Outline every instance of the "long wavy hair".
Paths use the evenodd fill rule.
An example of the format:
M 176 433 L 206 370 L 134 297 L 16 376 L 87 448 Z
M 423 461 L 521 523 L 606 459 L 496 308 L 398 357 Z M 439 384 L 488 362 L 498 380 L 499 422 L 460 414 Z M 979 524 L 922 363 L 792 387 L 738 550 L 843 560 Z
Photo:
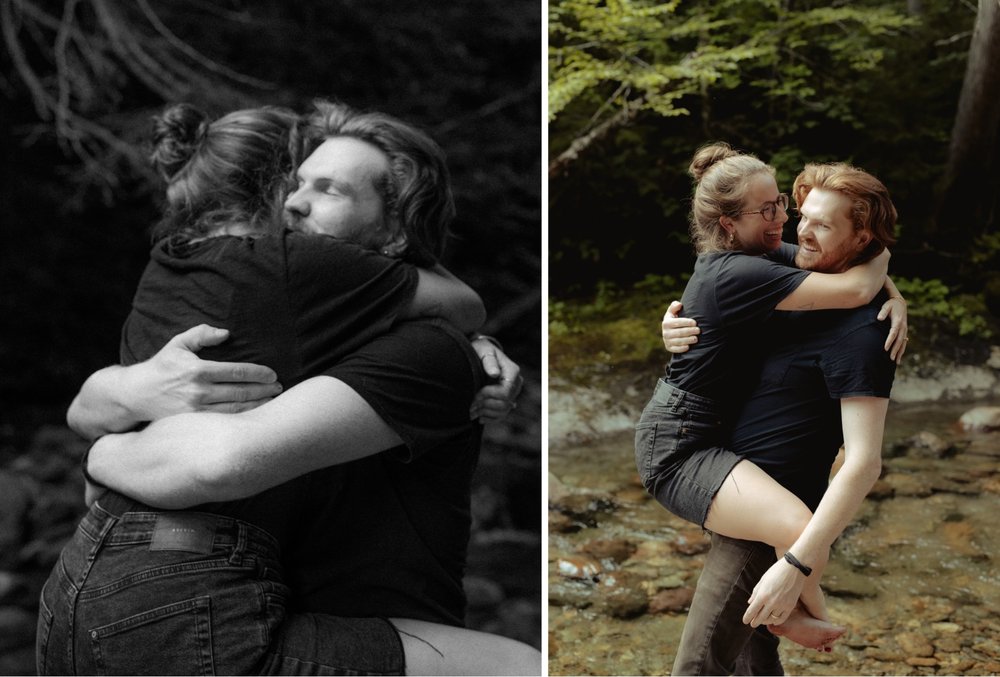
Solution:
M 386 218 L 394 229 L 400 227 L 407 240 L 403 258 L 418 265 L 428 266 L 439 260 L 443 252 L 450 225 L 455 216 L 455 207 L 444 152 L 426 133 L 409 124 L 385 114 L 374 112 L 360 112 L 344 104 L 321 100 L 314 102 L 314 110 L 303 129 L 302 153 L 310 153 L 330 137 L 346 136 L 364 141 L 380 149 L 388 157 L 390 168 L 389 175 L 376 180 L 376 187 L 383 200 Z

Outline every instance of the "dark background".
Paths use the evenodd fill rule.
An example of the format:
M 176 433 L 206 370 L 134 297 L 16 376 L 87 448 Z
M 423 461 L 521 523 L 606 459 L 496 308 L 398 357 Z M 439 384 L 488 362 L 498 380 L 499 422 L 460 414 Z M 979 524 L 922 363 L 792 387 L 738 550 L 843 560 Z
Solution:
M 507 422 L 489 427 L 475 493 L 476 528 L 470 560 L 470 625 L 540 644 L 541 180 L 541 7 L 538 0 L 481 0 L 441 3 L 387 1 L 152 0 L 122 3 L 109 0 L 5 0 L 0 4 L 3 41 L 0 126 L 0 196 L 3 216 L 0 255 L 0 496 L 0 639 L 0 657 L 13 666 L 30 665 L 24 640 L 38 589 L 79 511 L 80 487 L 74 464 L 80 446 L 63 428 L 65 409 L 88 374 L 117 360 L 119 331 L 147 256 L 162 189 L 145 164 L 151 116 L 169 102 L 188 101 L 214 114 L 266 102 L 305 109 L 314 97 L 338 99 L 362 109 L 378 109 L 424 127 L 447 151 L 459 213 L 444 264 L 481 293 L 491 317 L 485 331 L 498 337 L 523 370 L 527 385 L 518 409 Z
M 774 2 L 689 0 L 668 12 L 648 10 L 654 3 L 628 5 L 551 0 L 549 79 L 550 117 L 549 175 L 550 293 L 554 299 L 592 300 L 595 290 L 612 284 L 624 289 L 648 276 L 690 272 L 694 258 L 687 233 L 692 181 L 686 170 L 697 147 L 721 140 L 776 166 L 781 191 L 790 192 L 793 179 L 805 162 L 847 161 L 876 175 L 888 186 L 899 212 L 898 237 L 890 269 L 893 276 L 940 280 L 951 292 L 975 295 L 1000 318 L 1000 9 L 995 3 L 954 0 L 859 0 L 833 3 L 808 0 Z M 791 211 L 785 241 L 794 241 L 796 217 Z M 912 287 L 906 288 L 918 300 L 926 300 Z

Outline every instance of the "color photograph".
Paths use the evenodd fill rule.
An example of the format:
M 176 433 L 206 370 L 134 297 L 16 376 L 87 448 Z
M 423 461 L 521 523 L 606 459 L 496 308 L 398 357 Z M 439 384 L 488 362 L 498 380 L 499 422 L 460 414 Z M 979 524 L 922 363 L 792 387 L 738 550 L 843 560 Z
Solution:
M 995 2 L 676 2 L 553 0 L 548 5 L 548 670 L 550 675 L 979 675 L 1000 673 L 1000 586 L 997 514 L 1000 504 L 1000 6 Z

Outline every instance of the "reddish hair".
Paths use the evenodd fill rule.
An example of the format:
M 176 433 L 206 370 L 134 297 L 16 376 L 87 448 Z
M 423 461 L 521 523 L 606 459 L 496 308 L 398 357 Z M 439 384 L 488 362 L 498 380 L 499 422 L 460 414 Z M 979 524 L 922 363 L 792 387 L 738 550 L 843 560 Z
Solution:
M 819 164 L 809 163 L 796 178 L 793 184 L 793 196 L 797 208 L 801 206 L 811 190 L 817 188 L 838 192 L 851 200 L 850 216 L 855 230 L 865 230 L 871 233 L 872 239 L 851 265 L 856 265 L 870 260 L 896 242 L 894 234 L 897 212 L 891 200 L 888 190 L 882 182 L 872 175 L 862 170 L 844 163 L 833 163 Z

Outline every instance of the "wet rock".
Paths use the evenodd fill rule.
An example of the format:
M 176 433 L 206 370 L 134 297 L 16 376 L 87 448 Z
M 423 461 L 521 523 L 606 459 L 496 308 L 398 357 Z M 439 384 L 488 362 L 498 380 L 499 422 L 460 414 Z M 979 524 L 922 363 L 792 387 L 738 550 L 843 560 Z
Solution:
M 619 490 L 614 493 L 614 497 L 616 501 L 629 504 L 638 505 L 642 504 L 652 499 L 648 492 L 642 487 L 629 486 Z
M 625 562 L 637 549 L 635 544 L 625 539 L 599 539 L 584 544 L 580 549 L 584 553 L 590 555 L 599 560 L 610 560 L 617 563 Z
M 572 555 L 564 557 L 558 559 L 556 565 L 558 573 L 567 578 L 591 580 L 596 580 L 604 570 L 601 564 L 594 558 L 584 555 Z
M 936 638 L 934 642 L 936 654 L 945 654 L 958 653 L 962 650 L 962 645 L 958 638 L 951 636 Z
M 919 597 L 913 600 L 911 606 L 915 615 L 920 617 L 921 620 L 932 622 L 941 622 L 949 620 L 956 611 L 956 607 L 952 604 L 948 602 L 931 598 Z
M 611 497 L 593 492 L 576 492 L 563 496 L 557 501 L 549 500 L 550 508 L 560 511 L 577 521 L 588 527 L 597 527 L 599 515 L 614 511 L 617 505 Z
M 711 546 L 711 541 L 709 536 L 702 530 L 689 529 L 678 533 L 672 544 L 674 550 L 679 553 L 685 555 L 695 555 L 707 552 Z
M 989 639 L 972 644 L 973 649 L 982 653 L 983 653 L 992 658 L 1000 658 L 1000 640 L 994 639 Z
M 929 480 L 925 475 L 893 472 L 886 476 L 885 480 L 892 489 L 895 496 L 925 497 L 934 493 Z
M 554 584 L 551 580 L 548 589 L 548 602 L 554 606 L 578 609 L 586 609 L 593 605 L 595 598 L 594 583 L 565 579 Z
M 572 490 L 565 484 L 553 473 L 549 471 L 548 476 L 548 499 L 550 505 L 557 504 L 564 498 L 573 494 Z
M 959 420 L 959 426 L 967 432 L 983 432 L 1000 429 L 1000 407 L 990 406 L 984 406 L 980 407 L 976 407 L 962 414 Z
M 890 449 L 890 455 L 895 456 L 908 455 L 920 458 L 944 458 L 955 455 L 957 447 L 931 432 L 924 431 L 903 440 L 894 443 Z
M 550 533 L 570 533 L 578 531 L 584 526 L 569 516 L 554 510 L 549 510 L 548 515 L 548 527 Z
M 648 598 L 635 578 L 621 573 L 616 573 L 602 578 L 599 588 L 599 595 L 598 608 L 604 613 L 613 617 L 624 619 L 633 618 L 646 612 L 649 602 Z
M 904 653 L 912 657 L 929 657 L 934 655 L 934 648 L 925 636 L 916 632 L 905 632 L 896 634 L 894 638 Z
M 889 499 L 894 496 L 894 490 L 891 484 L 882 479 L 878 479 L 869 492 L 867 498 L 875 501 L 879 501 Z
M 664 576 L 662 576 L 646 580 L 643 584 L 650 596 L 654 596 L 662 591 L 682 587 L 688 578 L 682 573 L 674 573 Z
M 982 456 L 991 459 L 995 459 L 1000 458 L 1000 433 L 996 432 L 985 433 L 977 434 L 970 438 L 968 445 L 965 451 L 966 454 Z
M 970 659 L 958 659 L 960 660 L 948 661 L 945 666 L 946 670 L 945 674 L 958 675 L 968 673 L 976 664 L 976 662 Z
M 850 599 L 871 598 L 878 596 L 879 590 L 871 575 L 867 573 L 863 574 L 844 567 L 838 567 L 834 565 L 830 567 L 824 576 L 822 583 L 823 590 L 830 596 Z
M 689 608 L 694 596 L 694 589 L 689 587 L 681 587 L 677 588 L 664 590 L 656 594 L 649 602 L 649 613 L 678 613 L 686 610 Z
M 956 521 L 954 522 L 945 522 L 940 525 L 939 529 L 950 549 L 964 555 L 977 556 L 982 554 L 980 548 L 974 544 L 973 540 L 976 535 L 975 527 L 970 523 L 966 521 Z
M 635 551 L 629 561 L 630 564 L 636 564 L 660 568 L 670 566 L 674 564 L 674 555 L 672 545 L 666 541 L 660 540 L 650 540 L 639 543 Z

